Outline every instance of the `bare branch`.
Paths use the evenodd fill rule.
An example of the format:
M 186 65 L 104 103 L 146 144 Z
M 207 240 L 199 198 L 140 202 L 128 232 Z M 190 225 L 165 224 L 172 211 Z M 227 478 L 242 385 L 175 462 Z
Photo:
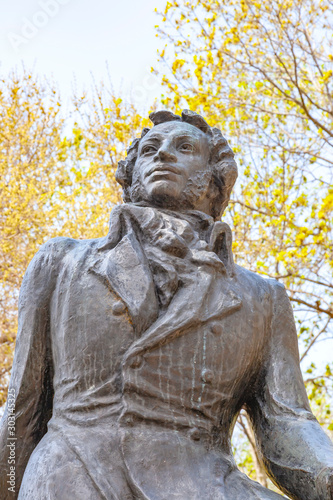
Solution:
M 330 316 L 323 327 L 311 341 L 302 355 L 300 359 L 301 362 L 306 356 L 311 348 L 322 334 L 323 333 L 326 331 L 327 327 L 330 322 L 332 318 Z

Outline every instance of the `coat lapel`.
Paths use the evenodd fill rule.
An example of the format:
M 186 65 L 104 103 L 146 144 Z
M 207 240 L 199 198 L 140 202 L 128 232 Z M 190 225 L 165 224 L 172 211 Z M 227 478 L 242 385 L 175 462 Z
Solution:
M 151 325 L 156 319 L 158 315 L 158 302 L 156 296 L 152 276 L 147 261 L 137 240 L 133 232 L 129 232 L 126 236 L 124 236 L 116 246 L 110 250 L 101 250 L 99 259 L 90 267 L 89 271 L 93 273 L 103 281 L 111 290 L 116 292 L 125 303 L 131 316 L 136 333 L 139 335 Z
M 220 270 L 205 265 L 198 268 L 189 277 L 188 282 L 178 290 L 164 315 L 160 316 L 136 342 L 134 342 L 125 355 L 124 361 L 145 351 L 155 348 L 168 342 L 192 328 L 197 328 L 201 324 L 214 319 L 221 319 L 227 315 L 237 310 L 241 307 L 242 301 L 232 288 L 230 278 L 226 277 Z

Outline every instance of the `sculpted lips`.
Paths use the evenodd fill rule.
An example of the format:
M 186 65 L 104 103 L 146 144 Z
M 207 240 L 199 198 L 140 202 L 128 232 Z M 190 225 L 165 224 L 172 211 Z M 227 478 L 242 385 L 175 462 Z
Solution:
M 151 175 L 160 173 L 161 175 L 166 174 L 172 173 L 177 175 L 181 175 L 179 169 L 171 165 L 165 164 L 158 164 L 160 165 L 155 165 L 147 171 L 144 175 L 144 177 L 148 177 Z

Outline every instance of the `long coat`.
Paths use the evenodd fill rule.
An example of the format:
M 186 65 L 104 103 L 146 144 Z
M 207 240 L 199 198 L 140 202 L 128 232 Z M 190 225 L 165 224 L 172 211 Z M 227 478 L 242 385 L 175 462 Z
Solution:
M 248 478 L 237 469 L 232 454 L 230 441 L 235 421 L 241 408 L 245 407 L 252 418 L 258 446 L 268 473 L 284 492 L 299 500 L 329 500 L 331 495 L 325 476 L 328 467 L 333 465 L 333 447 L 310 411 L 300 370 L 296 333 L 292 311 L 284 287 L 275 280 L 268 280 L 234 265 L 232 261 L 230 231 L 226 225 L 191 215 L 177 215 L 148 208 L 126 205 L 114 213 L 108 238 L 84 241 L 58 237 L 44 245 L 30 264 L 22 285 L 19 309 L 19 330 L 9 393 L 8 407 L 1 426 L 1 499 L 50 500 L 101 499 L 192 500 L 277 499 L 281 497 Z M 17 417 L 14 427 L 8 425 L 8 415 Z M 14 452 L 14 476 L 9 464 Z M 8 481 L 15 476 L 15 487 Z

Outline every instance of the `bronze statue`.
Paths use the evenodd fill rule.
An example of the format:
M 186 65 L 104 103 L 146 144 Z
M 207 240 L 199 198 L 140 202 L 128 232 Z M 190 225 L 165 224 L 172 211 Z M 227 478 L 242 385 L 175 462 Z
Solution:
M 301 375 L 295 326 L 291 307 L 283 285 L 275 280 L 267 280 L 234 264 L 231 249 L 231 230 L 220 218 L 238 174 L 233 153 L 219 130 L 208 126 L 202 117 L 187 110 L 179 117 L 166 110 L 151 114 L 154 127 L 144 130 L 129 148 L 127 158 L 118 165 L 117 178 L 124 190 L 124 204 L 112 209 L 109 234 L 105 238 L 85 241 L 59 237 L 45 244 L 31 262 L 22 284 L 19 308 L 19 329 L 6 413 L 1 426 L 1 500 L 16 498 L 23 500 L 257 500 L 280 499 L 280 495 L 266 489 L 239 471 L 232 456 L 230 439 L 239 410 L 245 406 L 251 417 L 262 459 L 270 478 L 291 498 L 301 500 L 333 500 L 333 446 L 311 412 Z M 12 415 L 15 406 L 16 423 L 12 425 L 7 417 Z M 9 468 L 13 448 L 15 466 Z M 11 477 L 16 485 L 11 489 Z

